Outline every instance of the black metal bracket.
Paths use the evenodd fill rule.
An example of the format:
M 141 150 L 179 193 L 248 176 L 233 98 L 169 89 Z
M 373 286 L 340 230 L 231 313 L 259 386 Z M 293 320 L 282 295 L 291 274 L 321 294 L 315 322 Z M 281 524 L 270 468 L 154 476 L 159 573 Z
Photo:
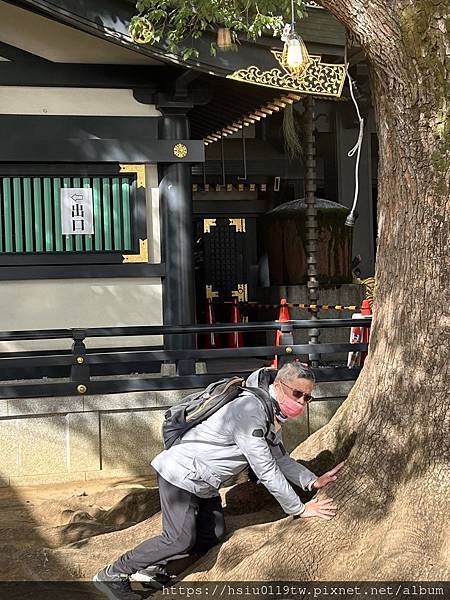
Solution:
M 70 373 L 70 378 L 73 383 L 77 384 L 77 391 L 79 394 L 83 394 L 87 392 L 90 379 L 90 368 L 87 361 L 86 348 L 84 341 L 86 337 L 86 331 L 77 329 L 73 329 L 73 337 L 72 352 L 73 360 Z

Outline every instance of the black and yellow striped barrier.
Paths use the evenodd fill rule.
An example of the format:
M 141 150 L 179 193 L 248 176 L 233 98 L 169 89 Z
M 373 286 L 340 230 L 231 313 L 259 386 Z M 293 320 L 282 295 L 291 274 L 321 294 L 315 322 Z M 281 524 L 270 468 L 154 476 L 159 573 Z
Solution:
M 248 301 L 242 301 L 238 303 L 242 306 L 250 306 L 254 308 L 275 309 L 281 308 L 281 306 L 292 308 L 315 310 L 345 310 L 358 312 L 362 309 L 360 306 L 354 305 L 310 304 L 301 303 L 273 304 L 265 304 L 257 302 Z M 213 304 L 232 304 L 232 301 L 221 301 L 213 300 Z

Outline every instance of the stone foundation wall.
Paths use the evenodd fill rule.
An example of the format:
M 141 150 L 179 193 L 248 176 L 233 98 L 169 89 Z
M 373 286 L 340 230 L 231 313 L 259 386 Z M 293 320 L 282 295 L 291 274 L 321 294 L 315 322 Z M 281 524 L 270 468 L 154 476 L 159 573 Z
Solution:
M 109 478 L 141 476 L 151 473 L 150 461 L 162 449 L 161 426 L 165 410 L 195 390 L 176 390 L 77 397 L 0 400 L 0 486 L 18 486 Z M 310 404 L 309 415 L 305 415 L 285 425 L 285 445 L 290 452 L 301 441 L 328 421 L 351 389 L 353 382 L 317 384 L 315 391 L 316 400 Z

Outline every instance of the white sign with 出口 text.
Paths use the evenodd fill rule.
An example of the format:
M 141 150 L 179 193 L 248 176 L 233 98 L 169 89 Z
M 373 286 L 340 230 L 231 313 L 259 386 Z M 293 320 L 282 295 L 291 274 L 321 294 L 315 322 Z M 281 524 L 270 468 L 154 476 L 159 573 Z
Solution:
M 61 231 L 63 235 L 92 235 L 94 232 L 93 219 L 93 203 L 92 188 L 61 188 L 61 223 L 62 229 Z

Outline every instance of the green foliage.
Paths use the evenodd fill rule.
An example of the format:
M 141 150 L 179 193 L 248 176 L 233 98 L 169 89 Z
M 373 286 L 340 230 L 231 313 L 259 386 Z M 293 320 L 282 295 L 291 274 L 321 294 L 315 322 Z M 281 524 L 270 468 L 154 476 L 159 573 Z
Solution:
M 289 0 L 274 1 L 270 0 L 262 0 L 255 2 L 239 0 L 140 0 L 136 4 L 138 14 L 131 19 L 130 30 L 134 40 L 139 43 L 153 44 L 163 42 L 168 51 L 175 54 L 181 54 L 183 60 L 198 56 L 198 52 L 193 46 L 193 41 L 200 38 L 207 32 L 215 32 L 219 26 L 230 28 L 232 45 L 236 48 L 241 36 L 253 41 L 264 34 L 280 35 L 286 22 L 290 22 L 291 4 Z M 294 0 L 297 20 L 304 15 L 304 0 Z M 218 49 L 215 43 L 210 44 L 211 55 L 215 55 Z

